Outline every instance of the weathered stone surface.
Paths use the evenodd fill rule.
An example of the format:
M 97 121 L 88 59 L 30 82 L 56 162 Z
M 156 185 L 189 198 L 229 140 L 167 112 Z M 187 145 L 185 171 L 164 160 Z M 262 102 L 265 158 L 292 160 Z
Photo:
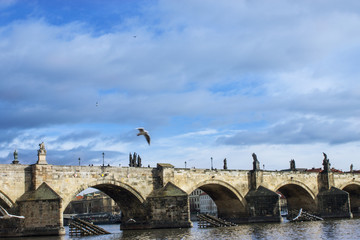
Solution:
M 0 219 L 0 237 L 13 237 L 24 236 L 24 229 L 25 225 L 24 223 L 25 219 L 14 218 L 11 218 L 7 219 Z
M 179 197 L 188 196 L 188 194 L 170 182 L 168 182 L 164 188 L 154 190 L 148 197 L 159 197 L 157 198 L 166 197 Z
M 328 190 L 325 190 L 319 193 L 317 197 L 318 199 L 318 210 L 321 217 L 326 218 L 351 218 L 352 216 L 350 210 L 349 193 L 334 187 L 332 187 Z
M 147 199 L 147 202 L 149 210 L 149 221 L 151 225 L 157 228 L 167 228 L 178 227 L 182 228 L 187 227 L 191 227 L 189 205 L 188 195 L 184 191 L 177 187 L 173 183 L 169 182 L 162 188 L 151 193 Z
M 24 221 L 23 230 L 24 236 L 39 235 L 62 235 L 66 233 L 63 227 L 63 213 L 58 209 L 62 209 L 62 200 L 60 196 L 54 191 L 44 182 L 38 189 L 25 193 L 18 201 L 19 211 L 21 215 L 25 217 Z
M 49 200 L 57 200 L 57 201 L 61 200 L 61 197 L 53 190 L 48 186 L 46 182 L 43 182 L 39 187 L 39 188 L 33 191 L 29 191 L 25 193 L 22 197 L 20 197 L 18 201 L 20 202 L 25 201 L 30 201 Z
M 249 219 L 250 222 L 262 222 L 266 221 L 273 222 L 281 222 L 280 207 L 279 202 L 280 196 L 276 193 L 264 187 L 260 186 L 255 190 L 251 190 L 245 197 L 248 203 L 249 213 L 250 216 Z

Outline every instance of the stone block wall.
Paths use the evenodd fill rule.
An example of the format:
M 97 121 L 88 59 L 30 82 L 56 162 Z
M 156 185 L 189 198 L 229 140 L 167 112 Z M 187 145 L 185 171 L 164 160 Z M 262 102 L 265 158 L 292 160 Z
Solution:
M 55 226 L 60 227 L 61 223 L 60 215 L 59 210 L 61 206 L 59 201 L 53 200 L 41 200 L 39 201 L 24 201 L 19 204 L 20 210 L 20 215 L 26 216 L 25 221 L 26 226 L 30 228 L 34 228 L 44 226 Z
M 322 218 L 351 218 L 352 216 L 350 209 L 349 194 L 346 192 L 337 188 L 333 187 L 332 187 L 328 190 L 326 190 L 319 193 L 317 197 L 318 199 L 318 211 Z
M 280 196 L 276 193 L 265 188 L 261 186 L 255 190 L 250 191 L 245 197 L 248 203 L 249 215 L 249 222 L 281 222 L 282 219 L 280 213 Z
M 182 228 L 191 227 L 190 216 L 189 211 L 188 196 L 171 196 L 169 197 L 161 197 L 163 198 L 155 197 L 151 197 L 148 199 L 149 213 L 149 217 L 150 215 L 149 221 L 153 229 L 154 228 L 172 228 L 176 227 Z
M 14 218 L 10 218 L 8 219 L 0 219 L 0 236 L 3 237 L 12 237 L 23 236 L 24 227 L 25 227 L 24 223 L 25 219 Z
M 59 209 L 61 209 L 61 202 L 58 200 L 39 200 L 37 201 L 23 201 L 19 203 L 20 216 L 21 215 L 25 216 L 24 223 L 27 228 L 24 228 L 24 232 L 26 236 L 37 235 L 41 234 L 44 235 L 61 235 L 65 233 L 63 226 L 63 222 L 62 215 Z

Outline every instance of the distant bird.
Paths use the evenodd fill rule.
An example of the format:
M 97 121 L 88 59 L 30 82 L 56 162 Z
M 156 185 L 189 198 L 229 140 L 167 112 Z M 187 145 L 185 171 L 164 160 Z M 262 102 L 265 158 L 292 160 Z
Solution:
M 0 207 L 0 212 L 1 212 L 3 216 L 0 216 L 0 219 L 4 219 L 17 218 L 23 219 L 26 217 L 22 216 L 18 216 L 9 214 L 1 205 Z
M 96 107 L 98 107 L 98 102 L 96 102 Z
M 136 128 L 139 130 L 139 134 L 138 132 L 137 136 L 144 135 L 144 136 L 146 139 L 146 140 L 150 146 L 150 137 L 147 131 L 145 130 L 143 129 L 145 128 Z

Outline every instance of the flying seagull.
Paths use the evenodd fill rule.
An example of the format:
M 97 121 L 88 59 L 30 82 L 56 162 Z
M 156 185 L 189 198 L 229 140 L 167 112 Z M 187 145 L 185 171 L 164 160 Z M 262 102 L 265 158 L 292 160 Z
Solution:
M 144 135 L 144 136 L 146 139 L 146 140 L 150 146 L 150 137 L 147 131 L 145 130 L 143 129 L 145 128 L 136 128 L 139 130 L 139 134 L 138 132 L 137 136 Z
M 0 216 L 0 219 L 4 219 L 15 218 L 20 218 L 22 219 L 26 217 L 22 216 L 18 216 L 10 214 L 1 206 L 0 207 L 0 212 L 1 212 L 3 216 Z

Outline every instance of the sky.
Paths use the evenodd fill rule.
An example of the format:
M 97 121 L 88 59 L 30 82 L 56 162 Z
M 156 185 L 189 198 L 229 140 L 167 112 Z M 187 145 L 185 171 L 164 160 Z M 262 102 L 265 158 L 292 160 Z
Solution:
M 47 152 L 47 163 L 57 165 L 79 165 L 95 165 L 128 166 L 129 153 L 140 154 L 144 166 L 156 167 L 156 163 L 169 163 L 177 167 L 211 168 L 211 157 L 214 168 L 221 169 L 225 158 L 229 169 L 252 169 L 252 153 L 256 153 L 261 167 L 266 170 L 289 169 L 289 160 L 294 159 L 298 168 L 322 168 L 323 152 L 327 154 L 332 167 L 347 172 L 353 163 L 354 169 L 360 169 L 360 80 L 360 2 L 356 0 L 305 0 L 301 1 L 281 0 L 180 0 L 139 1 L 65 0 L 0 0 L 0 164 L 12 163 L 15 148 L 22 164 L 36 164 L 39 144 L 44 141 Z M 144 127 L 151 135 L 151 146 L 147 144 L 144 136 L 137 136 L 137 127 Z

